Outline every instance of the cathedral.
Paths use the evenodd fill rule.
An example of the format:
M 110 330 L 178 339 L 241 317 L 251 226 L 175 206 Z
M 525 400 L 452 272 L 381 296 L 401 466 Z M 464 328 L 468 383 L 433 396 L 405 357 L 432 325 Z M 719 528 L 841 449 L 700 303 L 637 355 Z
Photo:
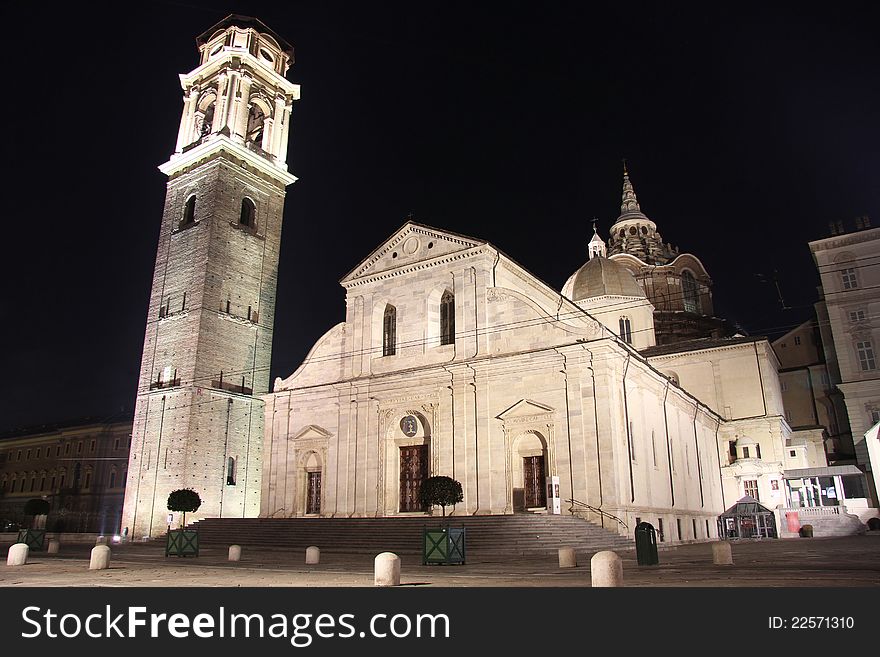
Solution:
M 432 513 L 418 498 L 425 477 L 444 474 L 462 482 L 464 499 L 451 510 L 456 515 L 575 511 L 591 521 L 609 513 L 630 527 L 645 519 L 670 540 L 697 540 L 718 537 L 718 515 L 746 494 L 773 508 L 784 503 L 783 469 L 826 465 L 821 436 L 793 434 L 784 417 L 776 356 L 765 338 L 734 335 L 713 312 L 711 279 L 700 259 L 663 242 L 656 224 L 643 213 L 625 168 L 620 212 L 605 243 L 596 230 L 562 290 L 553 289 L 491 243 L 410 220 L 385 239 L 340 281 L 345 295 L 345 317 L 318 340 L 297 370 L 268 384 L 284 191 L 295 179 L 285 165 L 291 113 L 300 88 L 284 78 L 294 53 L 288 43 L 256 19 L 232 15 L 199 37 L 200 66 L 181 77 L 185 103 L 175 153 L 160 168 L 169 178 L 153 284 L 133 429 L 123 521 L 133 537 L 154 536 L 166 529 L 165 501 L 171 489 L 197 489 L 204 503 L 193 517 L 376 517 Z

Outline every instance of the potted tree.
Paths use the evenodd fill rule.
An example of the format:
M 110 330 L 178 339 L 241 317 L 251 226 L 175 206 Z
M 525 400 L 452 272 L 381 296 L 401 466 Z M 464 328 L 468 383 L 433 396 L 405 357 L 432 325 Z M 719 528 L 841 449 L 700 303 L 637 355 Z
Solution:
M 448 526 L 430 529 L 426 527 L 424 531 L 424 543 L 423 564 L 465 564 L 465 543 L 466 531 L 464 527 L 452 528 Z M 454 479 L 446 476 L 433 476 L 423 481 L 420 490 L 421 503 L 427 508 L 438 505 L 442 508 L 443 518 L 445 523 L 445 507 L 454 505 L 463 500 L 462 484 Z
M 25 504 L 24 511 L 25 515 L 33 516 L 32 528 L 19 530 L 18 543 L 24 543 L 28 545 L 29 549 L 34 551 L 43 550 L 45 541 L 45 521 L 50 509 L 50 504 L 47 500 L 39 498 L 34 498 L 29 500 Z
M 171 512 L 182 512 L 180 529 L 169 529 L 166 540 L 166 557 L 172 554 L 179 556 L 198 556 L 199 551 L 198 530 L 185 527 L 185 513 L 194 512 L 201 506 L 201 499 L 197 492 L 191 489 L 178 489 L 169 494 L 167 507 Z

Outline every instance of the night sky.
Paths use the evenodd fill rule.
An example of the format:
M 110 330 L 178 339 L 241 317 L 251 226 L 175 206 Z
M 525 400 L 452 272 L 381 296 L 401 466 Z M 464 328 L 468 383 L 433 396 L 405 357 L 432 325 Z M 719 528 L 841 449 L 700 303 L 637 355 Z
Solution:
M 3 249 L 2 360 L 0 430 L 85 416 L 105 416 L 133 407 L 166 180 L 157 168 L 173 152 L 183 103 L 178 75 L 197 66 L 196 36 L 231 12 L 257 16 L 294 45 L 296 61 L 286 77 L 302 86 L 302 100 L 295 105 L 288 163 L 299 181 L 287 189 L 271 378 L 290 375 L 319 336 L 344 317 L 344 291 L 337 282 L 413 214 L 419 222 L 489 240 L 557 290 L 585 260 L 594 215 L 604 237 L 619 212 L 622 161 L 625 157 L 642 209 L 657 225 L 664 239 L 701 258 L 713 279 L 716 312 L 752 335 L 777 335 L 809 318 L 819 282 L 806 242 L 828 235 L 828 222 L 868 215 L 880 226 L 880 3 L 824 3 L 819 11 L 798 3 L 778 8 L 622 2 L 572 3 L 340 2 L 205 3 L 195 2 L 87 3 L 50 10 L 40 3 L 17 3 L 5 10 L 7 145 Z M 775 288 L 754 276 L 776 270 L 788 310 L 781 307 Z

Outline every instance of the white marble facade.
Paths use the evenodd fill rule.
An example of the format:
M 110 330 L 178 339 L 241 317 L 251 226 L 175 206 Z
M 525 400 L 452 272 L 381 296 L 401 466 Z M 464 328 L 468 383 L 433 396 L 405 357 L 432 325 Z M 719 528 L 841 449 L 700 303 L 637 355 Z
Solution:
M 454 514 L 504 514 L 536 507 L 544 498 L 533 489 L 537 477 L 558 475 L 563 501 L 572 498 L 621 517 L 631 528 L 637 519 L 663 523 L 668 539 L 700 539 L 716 536 L 715 517 L 735 500 L 723 495 L 721 468 L 728 463 L 721 434 L 731 428 L 722 408 L 698 399 L 578 305 L 543 283 L 490 244 L 409 221 L 341 281 L 346 291 L 346 319 L 325 333 L 292 376 L 275 381 L 274 392 L 265 396 L 266 410 L 261 516 L 384 516 L 419 512 L 406 505 L 408 468 L 401 468 L 401 459 L 423 458 L 419 475 L 449 475 L 462 482 L 465 500 L 454 508 Z M 443 297 L 454 296 L 454 340 L 445 340 L 440 307 Z M 386 316 L 392 306 L 395 334 L 389 337 Z

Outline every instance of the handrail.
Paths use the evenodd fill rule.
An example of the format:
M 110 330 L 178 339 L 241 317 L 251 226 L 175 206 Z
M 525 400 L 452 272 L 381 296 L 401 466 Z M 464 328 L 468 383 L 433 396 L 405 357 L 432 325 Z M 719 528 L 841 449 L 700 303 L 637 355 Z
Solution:
M 585 508 L 598 514 L 604 518 L 606 517 L 617 522 L 621 526 L 628 531 L 628 525 L 619 518 L 598 508 L 574 499 L 569 499 L 565 501 L 573 506 L 569 507 L 569 511 L 573 516 L 574 514 L 575 505 Z

